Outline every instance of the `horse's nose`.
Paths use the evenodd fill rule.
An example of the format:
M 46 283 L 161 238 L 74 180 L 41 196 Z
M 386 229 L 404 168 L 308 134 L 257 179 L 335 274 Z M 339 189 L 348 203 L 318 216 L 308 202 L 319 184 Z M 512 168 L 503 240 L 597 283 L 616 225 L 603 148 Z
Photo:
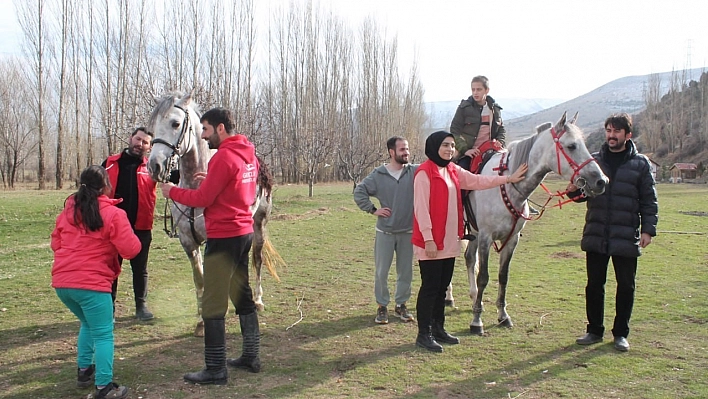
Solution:
M 161 175 L 161 171 L 162 167 L 159 163 L 149 163 L 148 166 L 148 170 L 153 180 L 159 180 L 159 176 Z

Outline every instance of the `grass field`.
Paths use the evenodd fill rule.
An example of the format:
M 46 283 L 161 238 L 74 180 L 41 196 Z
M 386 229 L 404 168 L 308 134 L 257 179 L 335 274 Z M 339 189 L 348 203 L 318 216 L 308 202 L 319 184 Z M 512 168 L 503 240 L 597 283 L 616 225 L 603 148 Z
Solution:
M 629 353 L 615 352 L 609 331 L 603 344 L 580 348 L 573 341 L 585 331 L 584 290 L 584 256 L 579 247 L 585 206 L 575 204 L 549 210 L 540 220 L 528 223 L 511 267 L 507 308 L 516 326 L 512 329 L 495 328 L 496 265 L 491 265 L 492 280 L 485 294 L 487 336 L 471 336 L 468 331 L 472 302 L 467 296 L 463 261 L 459 257 L 455 277 L 458 310 L 448 309 L 447 330 L 461 337 L 461 345 L 446 347 L 444 354 L 435 354 L 415 348 L 416 325 L 392 317 L 389 325 L 374 324 L 373 261 L 374 218 L 354 206 L 350 184 L 315 186 L 315 198 L 307 198 L 307 186 L 277 186 L 275 194 L 275 210 L 269 226 L 272 242 L 289 265 L 280 271 L 281 284 L 266 275 L 264 283 L 266 310 L 260 314 L 263 370 L 259 375 L 231 370 L 227 387 L 203 387 L 183 384 L 182 374 L 203 367 L 203 341 L 190 335 L 197 317 L 190 266 L 177 240 L 166 238 L 157 219 L 150 256 L 150 307 L 157 317 L 152 323 L 135 322 L 129 266 L 124 270 L 119 288 L 116 329 L 115 380 L 131 388 L 131 398 L 445 398 L 708 398 L 708 204 L 708 186 L 659 185 L 660 214 L 658 235 L 640 259 Z M 68 191 L 2 191 L 0 206 L 0 398 L 85 398 L 92 390 L 75 389 L 75 348 L 78 322 L 57 298 L 49 284 L 52 256 L 48 238 Z M 231 313 L 227 320 L 229 356 L 239 355 L 241 341 L 237 319 Z M 605 323 L 611 326 L 614 309 L 614 274 L 609 271 Z M 409 307 L 413 309 L 420 280 L 415 266 L 413 294 Z

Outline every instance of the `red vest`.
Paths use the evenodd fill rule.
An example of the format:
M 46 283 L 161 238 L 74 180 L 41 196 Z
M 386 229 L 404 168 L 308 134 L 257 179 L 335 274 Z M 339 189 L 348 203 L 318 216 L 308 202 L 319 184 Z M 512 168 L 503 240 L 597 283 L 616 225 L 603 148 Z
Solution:
M 147 158 L 143 156 L 143 162 L 138 166 L 137 171 L 138 207 L 137 212 L 137 216 L 134 228 L 136 230 L 152 230 L 154 218 L 154 211 L 156 203 L 156 182 L 152 180 L 147 169 Z M 123 152 L 110 156 L 106 160 L 106 169 L 112 188 L 109 198 L 114 198 L 119 172 L 118 162 Z
M 440 173 L 436 164 L 429 160 L 419 166 L 416 172 L 416 175 L 422 171 L 426 173 L 430 181 L 430 195 L 429 204 L 432 227 L 433 238 L 438 250 L 442 250 L 444 240 L 448 206 L 448 187 Z M 452 181 L 456 188 L 456 200 L 458 211 L 458 237 L 462 238 L 464 231 L 462 216 L 462 203 L 457 170 L 454 164 L 449 163 L 447 169 Z M 414 222 L 412 238 L 412 243 L 418 247 L 425 248 L 425 243 L 414 212 Z

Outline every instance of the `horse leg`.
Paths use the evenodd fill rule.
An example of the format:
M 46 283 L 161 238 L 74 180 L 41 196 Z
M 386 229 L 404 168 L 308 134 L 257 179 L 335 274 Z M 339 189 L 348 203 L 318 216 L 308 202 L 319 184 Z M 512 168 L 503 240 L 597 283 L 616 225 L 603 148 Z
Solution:
M 193 277 L 195 288 L 197 303 L 197 310 L 199 318 L 194 331 L 194 336 L 199 337 L 204 336 L 204 322 L 202 318 L 202 301 L 204 290 L 203 267 L 203 261 L 201 252 L 199 246 L 195 249 L 190 251 L 186 250 L 188 256 L 192 267 Z
M 478 259 L 478 240 L 474 240 L 473 242 L 469 243 L 464 252 L 464 255 L 468 279 L 469 289 L 468 295 L 474 303 L 476 300 L 478 289 L 477 285 Z M 476 317 L 470 324 L 470 331 L 475 334 L 482 330 L 482 326 L 480 318 Z
M 470 325 L 470 333 L 477 335 L 484 335 L 484 326 L 481 317 L 483 310 L 483 294 L 489 280 L 488 264 L 489 252 L 491 244 L 491 236 L 480 233 L 475 241 L 477 244 L 477 252 L 475 262 L 478 266 L 478 270 L 476 270 L 476 279 L 473 272 L 471 274 L 468 263 L 468 275 L 470 275 L 470 295 L 474 302 L 473 309 L 473 319 Z M 476 287 L 473 287 L 473 282 L 476 282 Z M 474 259 L 471 255 L 469 259 Z
M 510 238 L 510 239 L 500 254 L 499 283 L 498 296 L 496 302 L 498 313 L 498 319 L 499 325 L 509 328 L 513 327 L 512 321 L 506 310 L 506 291 L 508 282 L 510 263 L 517 244 L 518 244 L 519 235 L 517 234 Z
M 262 272 L 262 262 L 263 238 L 257 234 L 254 234 L 254 242 L 252 250 L 252 256 L 253 266 L 256 273 L 254 295 L 254 302 L 258 311 L 263 311 L 265 307 L 263 302 L 262 277 L 261 270 Z
M 455 303 L 453 295 L 453 292 L 452 281 L 447 288 L 446 293 L 445 302 L 445 306 L 451 307 L 455 308 Z
M 258 311 L 263 311 L 265 307 L 263 301 L 262 278 L 263 250 L 265 239 L 266 229 L 265 222 L 266 224 L 267 213 L 262 211 L 259 209 L 254 215 L 254 234 L 252 248 L 252 257 L 253 267 L 256 273 L 254 295 L 254 302 Z

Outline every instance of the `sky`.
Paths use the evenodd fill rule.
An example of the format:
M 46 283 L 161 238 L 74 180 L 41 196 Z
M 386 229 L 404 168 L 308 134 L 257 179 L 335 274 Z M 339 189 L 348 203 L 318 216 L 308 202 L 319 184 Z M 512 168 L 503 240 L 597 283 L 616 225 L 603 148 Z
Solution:
M 356 29 L 364 18 L 372 16 L 389 35 L 397 37 L 401 72 L 409 71 L 413 62 L 417 62 L 419 75 L 424 87 L 426 101 L 457 101 L 468 96 L 471 78 L 477 75 L 486 75 L 490 81 L 490 95 L 499 98 L 573 99 L 618 78 L 692 68 L 708 68 L 708 3 L 704 0 L 673 0 L 669 2 L 625 0 L 369 0 L 312 0 L 323 9 L 331 9 Z M 17 51 L 21 36 L 11 0 L 0 0 L 0 55 Z M 298 0 L 256 0 L 257 19 L 269 18 L 268 7 L 281 7 Z M 267 24 L 265 19 L 258 27 L 264 31 Z

